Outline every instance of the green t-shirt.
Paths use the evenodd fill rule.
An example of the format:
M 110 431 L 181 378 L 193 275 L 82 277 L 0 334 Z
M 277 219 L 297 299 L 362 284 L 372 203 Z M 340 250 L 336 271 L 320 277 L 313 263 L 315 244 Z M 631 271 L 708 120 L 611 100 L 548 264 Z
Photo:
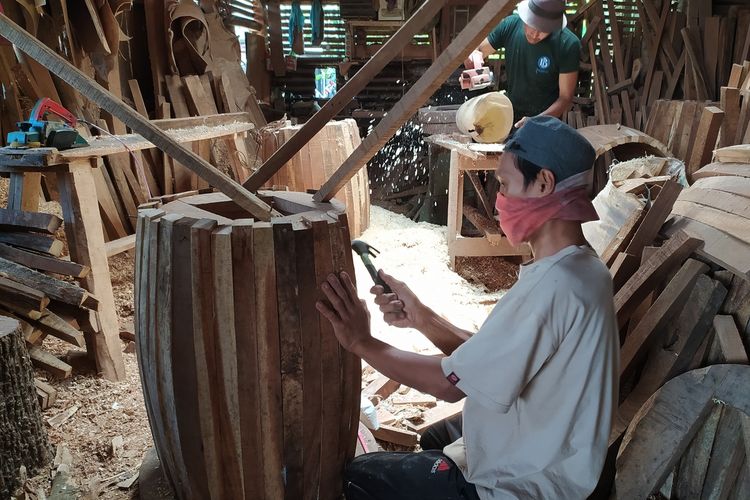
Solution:
M 526 39 L 523 28 L 525 23 L 515 14 L 506 18 L 497 25 L 487 37 L 490 44 L 496 50 L 505 47 L 506 72 L 508 85 L 507 94 L 514 106 L 514 114 L 517 120 L 524 116 L 534 116 L 544 111 L 559 97 L 559 74 L 578 71 L 581 47 L 579 39 L 567 28 L 553 33 L 539 43 L 532 45 Z

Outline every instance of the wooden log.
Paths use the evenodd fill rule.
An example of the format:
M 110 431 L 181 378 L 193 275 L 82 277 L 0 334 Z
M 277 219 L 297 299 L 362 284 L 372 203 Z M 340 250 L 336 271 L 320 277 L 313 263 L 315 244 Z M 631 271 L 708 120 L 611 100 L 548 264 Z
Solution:
M 491 0 L 480 9 L 466 26 L 440 55 L 430 67 L 378 124 L 355 151 L 329 179 L 314 196 L 315 201 L 329 201 L 346 183 L 390 138 L 403 123 L 414 114 L 454 70 L 483 39 L 488 28 L 495 25 L 509 10 L 509 2 L 505 0 Z
M 0 257 L 24 266 L 34 269 L 77 278 L 83 278 L 88 275 L 90 268 L 86 266 L 65 260 L 51 257 L 31 252 L 4 244 L 0 244 Z
M 0 316 L 0 384 L 3 388 L 4 404 L 0 405 L 0 426 L 3 430 L 3 459 L 0 465 L 0 497 L 11 498 L 19 485 L 19 468 L 23 466 L 29 475 L 35 475 L 51 458 L 46 429 L 42 420 L 34 382 L 34 373 L 25 347 L 20 324 L 17 320 Z
M 33 37 L 4 15 L 0 13 L 0 34 L 9 40 L 17 47 L 88 98 L 120 120 L 133 130 L 141 135 L 167 154 L 209 182 L 213 186 L 225 193 L 260 220 L 269 220 L 271 208 L 207 162 L 177 143 L 111 93 L 93 81 L 77 68 Z
M 62 223 L 61 219 L 55 215 L 42 213 L 5 209 L 0 207 L 0 228 L 13 231 L 35 231 L 44 232 L 48 234 L 54 234 Z

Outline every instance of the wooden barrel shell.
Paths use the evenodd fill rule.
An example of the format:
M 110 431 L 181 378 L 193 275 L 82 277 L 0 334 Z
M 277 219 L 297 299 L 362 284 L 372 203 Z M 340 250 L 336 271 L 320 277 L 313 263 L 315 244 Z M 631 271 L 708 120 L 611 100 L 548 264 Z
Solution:
M 275 218 L 269 223 L 240 218 L 229 223 L 221 218 L 197 218 L 169 212 L 167 207 L 139 211 L 136 250 L 136 345 L 146 407 L 158 456 L 178 498 L 313 499 L 338 499 L 341 493 L 343 467 L 353 457 L 359 414 L 360 364 L 357 358 L 340 348 L 329 323 L 314 308 L 320 294 L 317 285 L 331 272 L 345 270 L 354 276 L 347 217 L 325 209 Z M 285 193 L 286 198 L 311 195 Z

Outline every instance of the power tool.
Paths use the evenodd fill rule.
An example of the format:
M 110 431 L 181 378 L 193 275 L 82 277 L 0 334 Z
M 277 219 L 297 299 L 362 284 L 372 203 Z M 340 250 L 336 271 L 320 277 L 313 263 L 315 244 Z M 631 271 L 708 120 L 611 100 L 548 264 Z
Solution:
M 12 148 L 52 147 L 62 150 L 89 145 L 75 128 L 78 122 L 75 116 L 61 105 L 49 98 L 40 98 L 32 110 L 28 121 L 18 122 L 17 125 L 20 130 L 8 133 L 6 144 Z M 52 114 L 64 121 L 45 121 L 47 114 Z
M 474 68 L 465 69 L 459 78 L 459 82 L 462 89 L 466 89 L 474 91 L 486 88 L 493 84 L 494 75 L 489 67 L 484 66 L 484 61 L 482 53 L 476 50 L 470 54 L 468 60 Z

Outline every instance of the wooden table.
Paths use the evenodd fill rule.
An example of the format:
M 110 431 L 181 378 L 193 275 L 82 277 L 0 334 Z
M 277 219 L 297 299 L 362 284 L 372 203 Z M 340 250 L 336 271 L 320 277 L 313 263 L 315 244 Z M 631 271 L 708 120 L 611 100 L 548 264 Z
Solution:
M 494 200 L 488 200 L 476 172 L 485 171 L 495 171 L 504 147 L 500 144 L 477 144 L 466 142 L 468 138 L 458 135 L 445 135 L 437 134 L 424 139 L 427 141 L 451 150 L 448 198 L 447 241 L 450 267 L 455 270 L 455 260 L 457 256 L 530 256 L 530 248 L 526 244 L 513 246 L 501 232 L 492 215 L 494 207 Z M 467 175 L 478 194 L 480 210 L 464 204 L 464 180 Z M 461 235 L 462 220 L 465 215 L 484 235 L 479 237 L 465 237 Z

